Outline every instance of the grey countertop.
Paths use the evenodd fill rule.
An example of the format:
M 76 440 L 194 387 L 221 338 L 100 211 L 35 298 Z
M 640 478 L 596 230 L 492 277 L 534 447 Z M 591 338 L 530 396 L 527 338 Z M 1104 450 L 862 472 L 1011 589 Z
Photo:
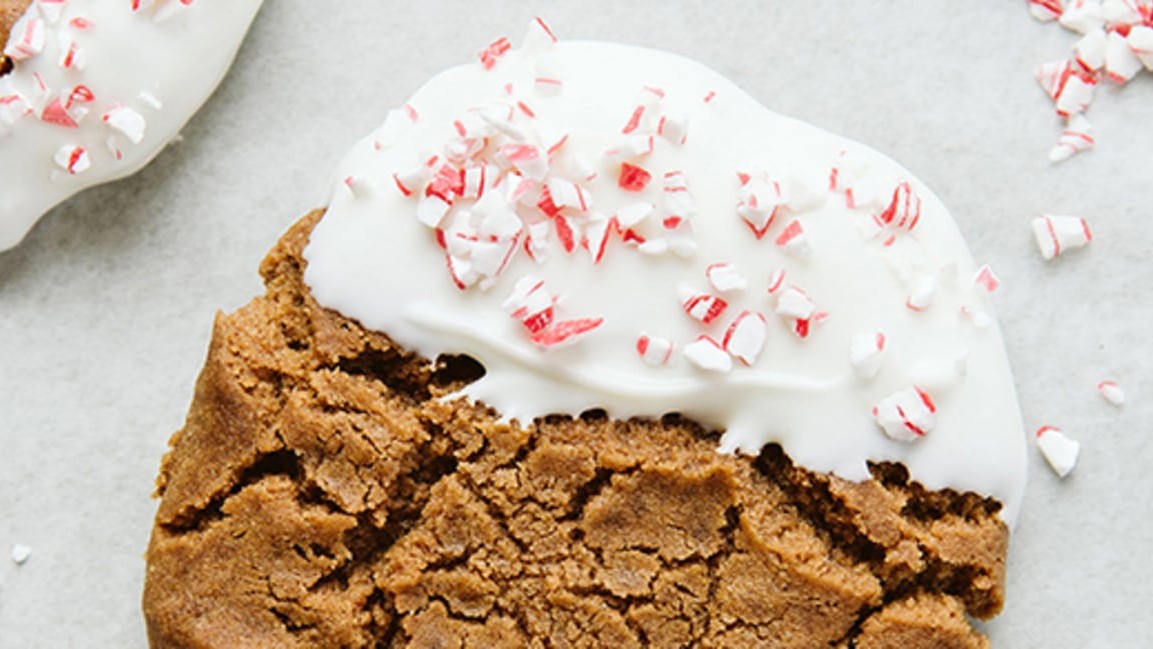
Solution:
M 140 175 L 88 191 L 52 211 L 20 247 L 0 255 L 0 647 L 146 647 L 139 605 L 144 553 L 153 514 L 152 481 L 169 435 L 181 425 L 216 310 L 233 310 L 262 290 L 255 268 L 265 251 L 295 218 L 324 200 L 332 171 L 341 155 L 434 72 L 470 59 L 497 35 L 519 38 L 532 15 L 543 14 L 563 37 L 619 41 L 670 50 L 698 59 L 738 82 L 771 108 L 871 145 L 899 160 L 937 191 L 956 216 L 976 258 L 996 269 L 1004 284 L 995 297 L 1028 428 L 1056 424 L 1083 443 L 1081 463 L 1065 481 L 1055 478 L 1032 447 L 1030 484 L 1010 553 L 1007 607 L 987 628 L 998 647 L 1144 647 L 1153 643 L 1153 536 L 1150 422 L 1153 418 L 1153 350 L 1148 323 L 1153 316 L 1153 183 L 1152 74 L 1121 88 L 1102 87 L 1088 115 L 1097 129 L 1098 148 L 1055 167 L 1046 158 L 1060 124 L 1030 73 L 1037 63 L 1066 55 L 1076 36 L 1030 19 L 1024 2 L 915 0 L 714 2 L 708 1 L 339 2 L 268 1 L 227 80 L 174 144 Z M 1085 215 L 1096 237 L 1091 247 L 1047 264 L 1035 250 L 1028 223 L 1042 211 Z M 1116 377 L 1131 401 L 1118 409 L 1096 395 L 1095 383 Z M 15 542 L 32 547 L 32 557 L 20 567 L 6 557 Z

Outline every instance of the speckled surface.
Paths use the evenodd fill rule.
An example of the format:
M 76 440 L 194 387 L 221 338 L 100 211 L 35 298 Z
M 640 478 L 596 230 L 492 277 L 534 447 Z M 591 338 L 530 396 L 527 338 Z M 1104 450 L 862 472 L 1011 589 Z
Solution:
M 955 5 L 919 0 L 772 2 L 753 3 L 556 1 L 550 2 L 309 3 L 283 0 L 265 6 L 229 78 L 173 146 L 137 177 L 82 193 L 46 217 L 21 246 L 0 256 L 0 647 L 146 647 L 139 602 L 145 549 L 155 503 L 148 496 L 168 435 L 181 425 L 216 309 L 233 310 L 261 290 L 255 266 L 280 233 L 303 212 L 323 202 L 333 167 L 346 150 L 434 72 L 466 60 L 499 34 L 519 38 L 532 15 L 544 14 L 562 37 L 623 41 L 670 50 L 702 61 L 732 78 L 771 108 L 866 143 L 901 161 L 936 191 L 956 216 L 976 258 L 996 269 L 1004 284 L 996 299 L 1028 429 L 1057 424 L 1084 444 L 1081 463 L 1067 480 L 1056 479 L 1034 450 L 1025 507 L 1011 548 L 1007 610 L 987 627 L 996 647 L 1139 647 L 1153 643 L 1147 612 L 1153 607 L 1152 535 L 1153 450 L 1145 424 L 1153 418 L 1153 347 L 1146 324 L 1152 316 L 1153 187 L 1147 180 L 1153 141 L 1147 113 L 1153 102 L 1153 74 L 1122 88 L 1102 87 L 1088 115 L 1097 129 L 1098 149 L 1053 167 L 1046 158 L 1060 125 L 1030 74 L 1035 64 L 1065 55 L 1076 36 L 1030 18 L 1023 2 L 983 2 Z M 1046 263 L 1035 250 L 1028 222 L 1041 211 L 1086 215 L 1096 235 L 1092 247 Z M 1120 380 L 1131 402 L 1118 410 L 1097 396 L 1094 384 L 1104 377 Z M 13 543 L 29 544 L 34 554 L 20 567 L 6 558 Z

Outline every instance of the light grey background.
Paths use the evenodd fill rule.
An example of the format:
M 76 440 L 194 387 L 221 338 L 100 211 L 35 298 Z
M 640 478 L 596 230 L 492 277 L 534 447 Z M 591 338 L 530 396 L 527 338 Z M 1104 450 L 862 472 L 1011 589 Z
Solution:
M 1081 463 L 1063 483 L 1032 453 L 1028 495 L 1009 559 L 1008 606 L 988 628 L 997 647 L 1144 647 L 1153 643 L 1151 465 L 1153 266 L 1146 259 L 1153 243 L 1152 74 L 1122 89 L 1102 88 L 1088 115 L 1097 128 L 1098 149 L 1053 167 L 1045 155 L 1059 132 L 1058 121 L 1030 73 L 1037 63 L 1066 55 L 1075 35 L 1031 19 L 1022 0 L 926 0 L 697 2 L 374 2 L 267 2 L 229 77 L 172 148 L 132 179 L 85 192 L 49 214 L 18 249 L 0 254 L 0 647 L 145 647 L 139 604 L 144 551 L 155 506 L 148 496 L 167 437 L 181 425 L 216 309 L 233 310 L 262 290 L 255 268 L 264 253 L 294 218 L 323 202 L 334 165 L 346 150 L 434 72 L 464 61 L 500 34 L 519 39 L 530 17 L 542 13 L 562 37 L 613 40 L 667 49 L 698 59 L 734 79 L 771 108 L 875 146 L 911 168 L 950 205 L 976 257 L 998 271 L 1004 286 L 995 297 L 1016 376 L 1027 428 L 1058 424 L 1084 444 Z M 1041 211 L 1086 215 L 1097 237 L 1090 248 L 1046 264 L 1034 248 L 1028 222 Z M 1132 402 L 1119 410 L 1099 399 L 1094 385 L 1107 376 L 1121 381 Z M 6 556 L 17 541 L 32 546 L 32 559 L 18 568 Z

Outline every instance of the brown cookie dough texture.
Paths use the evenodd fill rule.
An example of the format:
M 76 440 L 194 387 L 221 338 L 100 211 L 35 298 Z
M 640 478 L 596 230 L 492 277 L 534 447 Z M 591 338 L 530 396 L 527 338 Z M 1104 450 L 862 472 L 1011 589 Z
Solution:
M 11 62 L 1 53 L 8 41 L 11 29 L 17 21 L 31 4 L 31 0 L 0 0 L 0 76 L 8 73 L 11 69 Z
M 964 648 L 989 646 L 968 619 L 990 617 L 1001 609 L 1008 530 L 996 515 L 997 503 L 972 494 L 924 491 L 897 465 L 875 465 L 873 480 L 859 484 L 797 468 L 776 445 L 754 458 L 717 454 L 718 434 L 676 416 L 619 422 L 597 411 L 509 426 L 483 406 L 441 399 L 484 372 L 469 358 L 440 358 L 434 364 L 314 302 L 302 281 L 302 250 L 319 211 L 291 228 L 261 266 L 268 292 L 233 314 L 219 316 L 185 427 L 174 436 L 158 477 L 159 508 L 148 554 L 144 606 L 151 643 L 155 648 L 334 647 L 721 647 Z

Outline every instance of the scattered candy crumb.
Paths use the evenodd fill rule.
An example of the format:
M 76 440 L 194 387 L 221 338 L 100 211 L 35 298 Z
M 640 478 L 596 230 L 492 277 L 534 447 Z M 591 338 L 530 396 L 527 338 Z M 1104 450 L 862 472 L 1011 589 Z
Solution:
M 1108 402 L 1116 406 L 1122 406 L 1125 402 L 1125 393 L 1116 381 L 1109 380 L 1104 380 L 1098 383 L 1097 388 L 1100 395 Z
M 1037 446 L 1054 472 L 1060 477 L 1064 478 L 1069 474 L 1076 464 L 1080 450 L 1080 443 L 1067 437 L 1060 429 L 1050 426 L 1043 426 L 1036 431 Z
M 10 555 L 13 562 L 18 565 L 22 565 L 30 558 L 32 551 L 29 546 L 22 544 L 16 544 L 12 547 Z

